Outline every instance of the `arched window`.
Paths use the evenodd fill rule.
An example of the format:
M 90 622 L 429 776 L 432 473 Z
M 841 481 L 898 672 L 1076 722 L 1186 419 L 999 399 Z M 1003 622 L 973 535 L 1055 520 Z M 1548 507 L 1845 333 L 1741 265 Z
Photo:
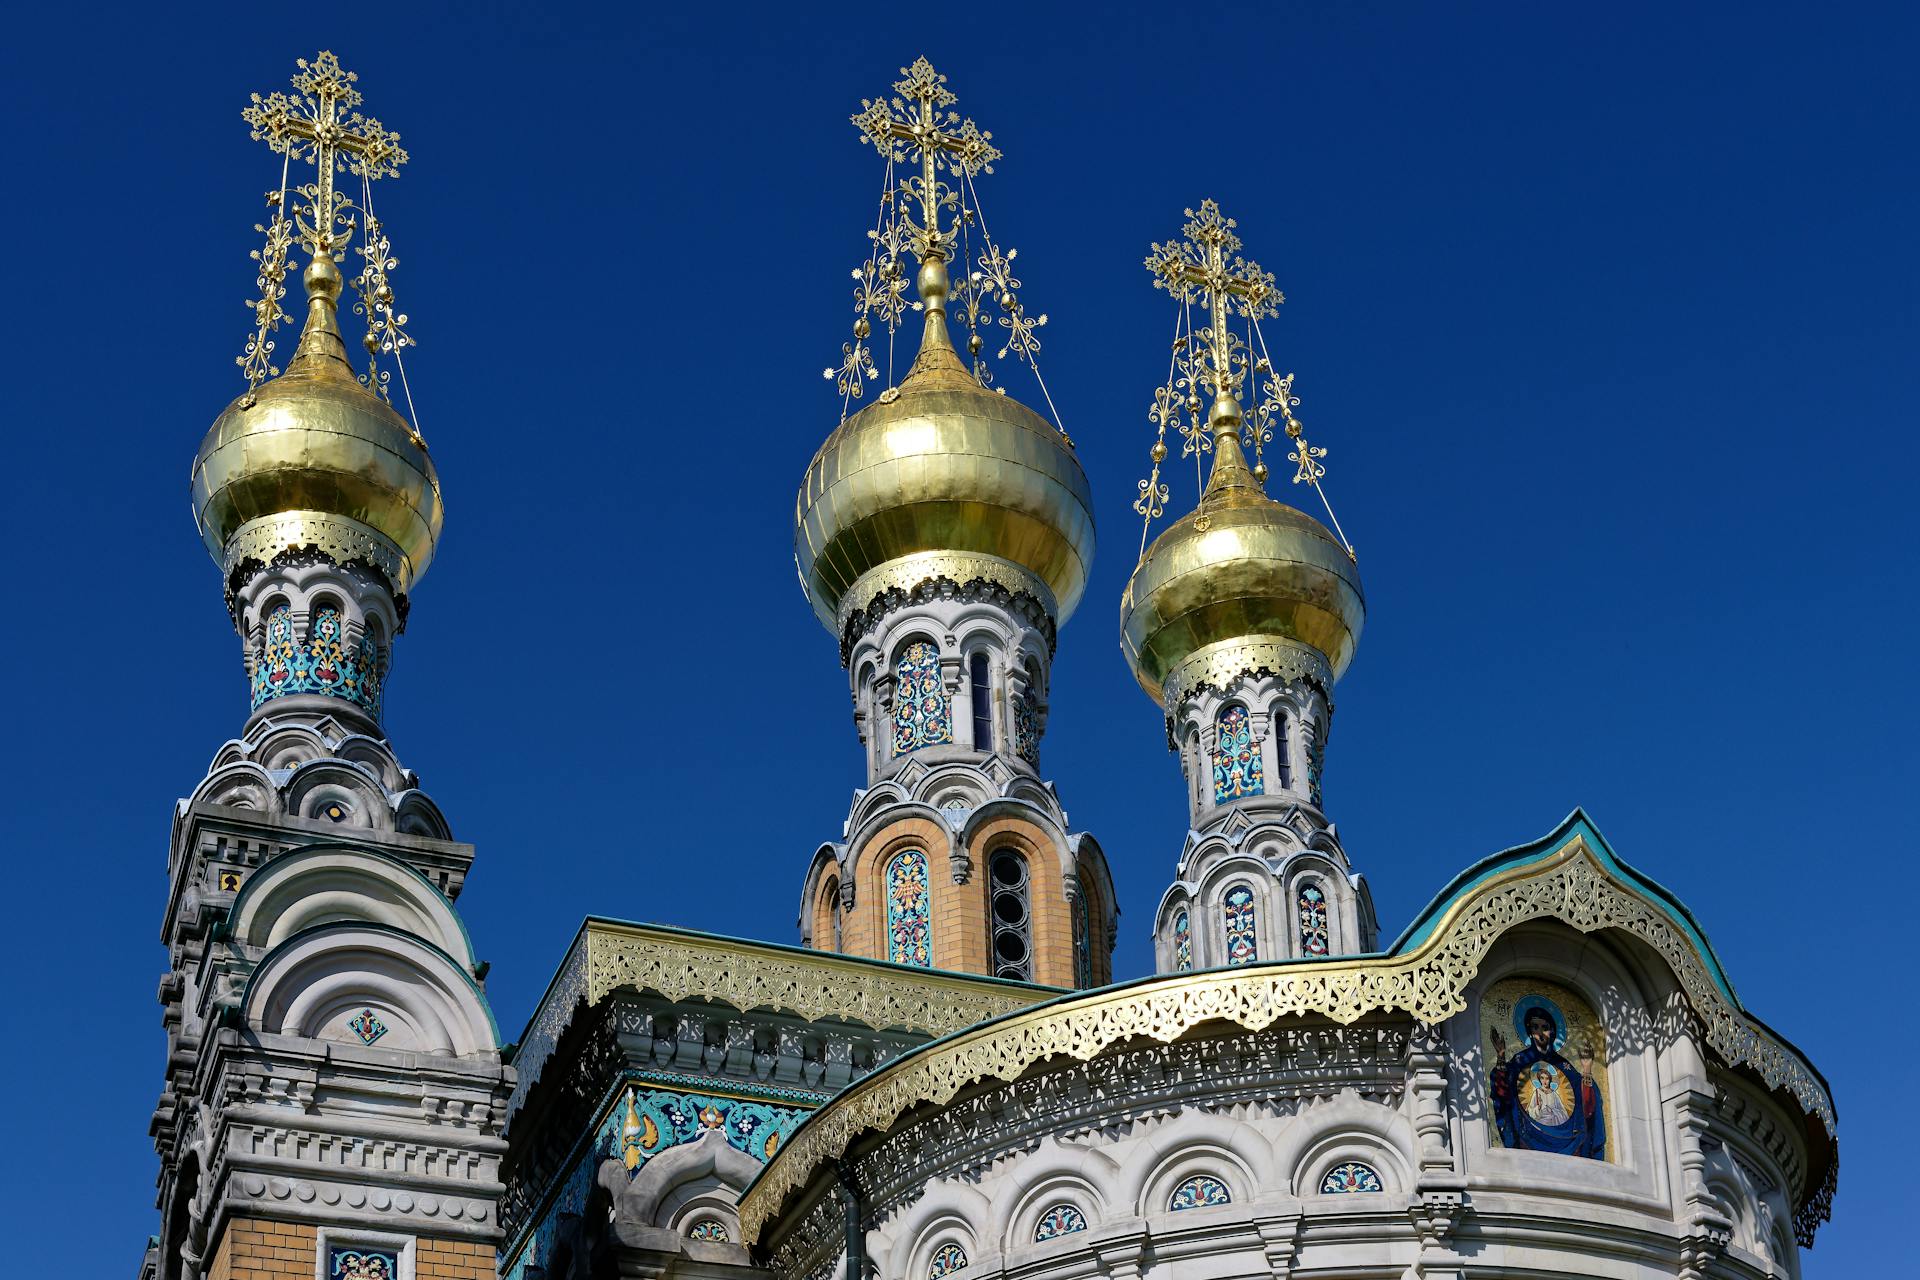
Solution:
M 1329 954 L 1328 903 L 1325 894 L 1318 881 L 1303 878 L 1297 885 L 1297 908 L 1301 954 L 1307 956 L 1324 956 Z
M 1238 884 L 1228 890 L 1223 901 L 1226 963 L 1230 965 L 1240 965 L 1255 962 L 1258 958 L 1256 931 L 1257 915 L 1252 888 L 1245 884 Z
M 1087 1226 L 1085 1217 L 1080 1210 L 1071 1204 L 1061 1203 L 1049 1208 L 1040 1218 L 1036 1226 L 1034 1237 L 1036 1242 L 1045 1242 L 1062 1236 L 1084 1231 Z
M 931 968 L 930 916 L 930 884 L 927 856 L 917 848 L 899 852 L 888 864 L 885 872 L 888 940 L 888 959 L 893 962 Z
M 1186 908 L 1182 907 L 1175 915 L 1173 921 L 1174 940 L 1173 949 L 1173 966 L 1176 971 L 1190 971 L 1193 966 L 1192 941 L 1189 914 Z
M 1262 763 L 1258 746 L 1253 740 L 1251 718 L 1246 708 L 1236 704 L 1224 708 L 1217 717 L 1213 773 L 1215 803 L 1220 804 L 1242 797 L 1263 795 L 1264 791 Z
M 1346 1162 L 1329 1170 L 1323 1179 L 1320 1188 L 1321 1194 L 1375 1193 L 1382 1192 L 1383 1188 L 1377 1172 L 1371 1166 L 1358 1162 Z
M 992 963 L 997 977 L 1028 981 L 1032 976 L 1028 870 L 1025 858 L 1015 851 L 1004 849 L 991 856 L 989 871 Z
M 970 660 L 970 699 L 973 745 L 976 750 L 989 753 L 994 750 L 992 727 L 991 694 L 988 658 L 984 653 L 975 653 Z
M 964 1249 L 958 1244 L 949 1242 L 940 1246 L 933 1254 L 928 1271 L 929 1280 L 937 1280 L 966 1269 L 968 1265 L 968 1257 Z
M 839 879 L 830 876 L 822 887 L 815 920 L 813 945 L 818 948 L 825 944 L 826 938 L 830 935 L 832 948 L 837 951 L 842 948 L 842 924 L 839 897 Z
M 1168 1207 L 1171 1212 L 1230 1204 L 1232 1195 L 1222 1181 L 1209 1175 L 1197 1175 L 1182 1181 L 1170 1195 Z
M 939 649 L 931 643 L 922 641 L 907 646 L 899 656 L 895 668 L 894 713 L 894 755 L 898 756 L 929 746 L 953 742 L 950 704 L 941 679 Z
M 1271 731 L 1274 744 L 1278 784 L 1285 790 L 1291 789 L 1293 781 L 1288 720 L 1286 710 L 1276 705 L 1271 712 Z

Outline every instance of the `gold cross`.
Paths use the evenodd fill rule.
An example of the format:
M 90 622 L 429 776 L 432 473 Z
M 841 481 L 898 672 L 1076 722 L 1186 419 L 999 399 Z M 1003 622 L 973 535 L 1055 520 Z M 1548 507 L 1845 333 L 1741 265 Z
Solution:
M 862 101 L 863 110 L 850 118 L 884 157 L 894 162 L 919 161 L 921 172 L 899 183 L 902 197 L 920 202 L 921 222 L 916 225 L 909 214 L 902 213 L 915 253 L 922 263 L 948 262 L 958 230 L 940 227 L 940 208 L 958 208 L 957 194 L 943 191 L 936 175 L 942 161 L 951 174 L 968 178 L 981 171 L 989 172 L 1002 153 L 991 145 L 991 133 L 981 131 L 972 120 L 949 109 L 957 99 L 925 57 L 920 57 L 908 68 L 900 69 L 904 79 L 893 86 L 898 97 Z
M 364 99 L 354 87 L 358 75 L 344 70 L 333 53 L 323 50 L 312 63 L 298 59 L 299 72 L 291 80 L 295 93 L 252 94 L 252 105 L 242 111 L 254 139 L 266 141 L 273 152 L 315 163 L 317 182 L 299 188 L 310 202 L 313 224 L 296 217 L 304 246 L 316 256 L 336 256 L 351 236 L 351 223 L 343 220 L 339 206 L 347 197 L 334 191 L 335 172 L 346 171 L 370 180 L 395 175 L 409 157 L 399 145 L 399 135 L 384 128 L 378 120 L 356 111 Z M 332 228 L 339 222 L 348 229 L 335 235 Z
M 1182 240 L 1155 244 L 1144 265 L 1154 273 L 1156 287 L 1164 288 L 1182 303 L 1198 299 L 1213 319 L 1207 335 L 1212 349 L 1212 372 L 1217 396 L 1228 394 L 1229 385 L 1238 383 L 1232 371 L 1234 357 L 1228 329 L 1229 310 L 1254 319 L 1274 317 L 1285 296 L 1275 287 L 1274 276 L 1239 254 L 1243 244 L 1235 232 L 1236 220 L 1223 217 L 1215 200 L 1204 200 L 1198 212 L 1187 208 Z

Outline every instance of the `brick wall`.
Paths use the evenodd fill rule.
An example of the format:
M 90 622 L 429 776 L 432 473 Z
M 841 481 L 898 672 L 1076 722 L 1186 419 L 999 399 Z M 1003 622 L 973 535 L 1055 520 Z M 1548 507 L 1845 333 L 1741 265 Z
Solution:
M 209 1280 L 314 1280 L 317 1240 L 315 1227 L 309 1225 L 240 1218 L 229 1222 L 207 1274 Z
M 242 1218 L 229 1223 L 207 1274 L 207 1280 L 315 1280 L 318 1243 L 316 1229 L 311 1225 Z M 492 1247 L 484 1242 L 419 1238 L 415 1246 L 415 1280 L 496 1280 L 496 1259 Z

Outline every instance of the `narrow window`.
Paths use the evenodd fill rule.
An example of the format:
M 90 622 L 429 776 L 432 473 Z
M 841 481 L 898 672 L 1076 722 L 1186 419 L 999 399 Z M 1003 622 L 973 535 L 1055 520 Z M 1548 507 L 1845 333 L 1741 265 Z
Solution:
M 1226 962 L 1230 965 L 1240 965 L 1255 962 L 1258 958 L 1256 931 L 1256 910 L 1253 892 L 1249 886 L 1241 884 L 1233 887 L 1226 894 L 1223 905 L 1226 945 Z
M 1183 906 L 1176 914 L 1173 921 L 1174 937 L 1174 970 L 1179 971 L 1190 971 L 1193 966 L 1192 944 L 1189 914 Z
M 1297 905 L 1301 950 L 1304 956 L 1324 956 L 1329 954 L 1328 906 L 1325 894 L 1318 882 L 1310 879 L 1302 879 L 1297 892 Z
M 1013 850 L 1003 850 L 992 856 L 989 869 L 992 956 L 995 976 L 1025 981 L 1032 977 L 1027 860 Z
M 906 647 L 896 663 L 894 701 L 894 756 L 900 756 L 928 746 L 953 742 L 951 712 L 941 675 L 938 647 L 928 642 L 917 642 Z
M 930 884 L 926 854 L 916 849 L 907 849 L 898 854 L 889 862 L 885 873 L 888 935 L 888 957 L 892 962 L 931 968 L 930 921 Z
M 1222 804 L 1242 797 L 1263 795 L 1264 791 L 1261 760 L 1258 745 L 1253 741 L 1251 718 L 1245 706 L 1233 705 L 1222 710 L 1217 719 L 1213 774 L 1215 804 Z
M 988 660 L 984 653 L 977 653 L 972 656 L 970 664 L 970 697 L 974 749 L 984 752 L 993 752 L 991 702 Z
M 1286 711 L 1276 706 L 1272 712 L 1272 734 L 1274 742 L 1278 783 L 1283 790 L 1290 789 L 1293 781 L 1290 751 L 1289 726 Z

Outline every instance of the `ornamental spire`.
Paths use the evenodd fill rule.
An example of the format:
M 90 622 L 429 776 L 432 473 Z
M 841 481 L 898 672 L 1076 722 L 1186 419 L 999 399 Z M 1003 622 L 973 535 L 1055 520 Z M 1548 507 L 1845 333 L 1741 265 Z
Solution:
M 1162 478 L 1169 426 L 1183 439 L 1182 457 L 1193 456 L 1202 507 L 1262 499 L 1269 470 L 1263 455 L 1276 423 L 1282 423 L 1293 448 L 1287 460 L 1296 464 L 1294 483 L 1310 483 L 1327 504 L 1320 482 L 1326 450 L 1309 444 L 1293 411 L 1300 401 L 1293 391 L 1294 375 L 1277 376 L 1258 322 L 1276 316 L 1284 298 L 1271 273 L 1243 255 L 1236 223 L 1210 198 L 1197 211 L 1187 208 L 1181 239 L 1154 244 L 1144 264 L 1153 274 L 1155 287 L 1168 291 L 1178 307 L 1168 375 L 1148 412 L 1157 429 L 1148 478 L 1139 482 L 1135 511 L 1143 516 L 1142 556 L 1153 520 L 1163 513 L 1171 491 Z M 1242 405 L 1250 374 L 1254 381 L 1255 405 L 1250 413 Z M 1214 453 L 1212 473 L 1200 483 L 1201 454 Z M 1254 449 L 1255 466 L 1247 468 L 1242 438 Z M 1192 311 L 1197 303 L 1206 322 L 1196 328 Z M 1245 321 L 1244 332 L 1235 329 L 1235 320 Z M 1329 503 L 1328 517 L 1340 532 Z M 1339 535 L 1350 557 L 1354 549 Z
M 410 157 L 399 144 L 400 135 L 357 109 L 363 104 L 355 73 L 345 70 L 331 51 L 321 51 L 314 60 L 298 59 L 291 93 L 254 94 L 242 114 L 254 138 L 284 158 L 280 184 L 266 195 L 273 216 L 255 229 L 265 237 L 264 247 L 251 255 L 258 266 L 254 332 L 237 361 L 247 379 L 250 399 L 262 382 L 281 373 L 273 362 L 274 332 L 289 319 L 283 305 L 289 253 L 296 242 L 311 258 L 303 277 L 308 294 L 307 321 L 290 367 L 314 375 L 352 372 L 338 325 L 337 303 L 344 284 L 355 291 L 354 313 L 365 317 L 366 369 L 353 377 L 388 400 L 391 374 L 378 366 L 381 356 L 391 356 L 407 389 L 402 352 L 414 342 L 405 329 L 407 315 L 397 312 L 388 274 L 399 265 L 372 201 L 372 182 L 395 175 Z M 314 165 L 314 181 L 290 185 L 291 165 L 295 160 Z M 361 260 L 360 272 L 345 282 L 339 267 L 351 245 Z M 359 181 L 339 184 L 342 173 Z M 410 392 L 406 396 L 410 418 L 414 417 Z
M 840 365 L 824 371 L 843 398 L 842 419 L 881 375 L 870 342 L 879 327 L 887 333 L 887 401 L 895 395 L 894 339 L 908 308 L 925 312 L 921 348 L 903 381 L 992 384 L 993 374 L 982 353 L 992 340 L 1000 343 L 996 358 L 1011 356 L 1032 370 L 1057 426 L 1060 419 L 1037 367 L 1038 333 L 1049 318 L 1027 313 L 1013 269 L 1018 250 L 1001 247 L 990 235 L 974 181 L 1003 157 L 991 134 L 952 108 L 958 99 L 929 61 L 922 56 L 901 71 L 892 96 L 862 100 L 862 110 L 849 118 L 886 163 L 868 260 L 855 270 L 853 341 L 843 344 Z M 946 322 L 951 311 L 966 328 L 969 367 L 955 350 Z M 908 301 L 905 259 L 909 253 L 919 266 L 913 282 L 918 301 Z

